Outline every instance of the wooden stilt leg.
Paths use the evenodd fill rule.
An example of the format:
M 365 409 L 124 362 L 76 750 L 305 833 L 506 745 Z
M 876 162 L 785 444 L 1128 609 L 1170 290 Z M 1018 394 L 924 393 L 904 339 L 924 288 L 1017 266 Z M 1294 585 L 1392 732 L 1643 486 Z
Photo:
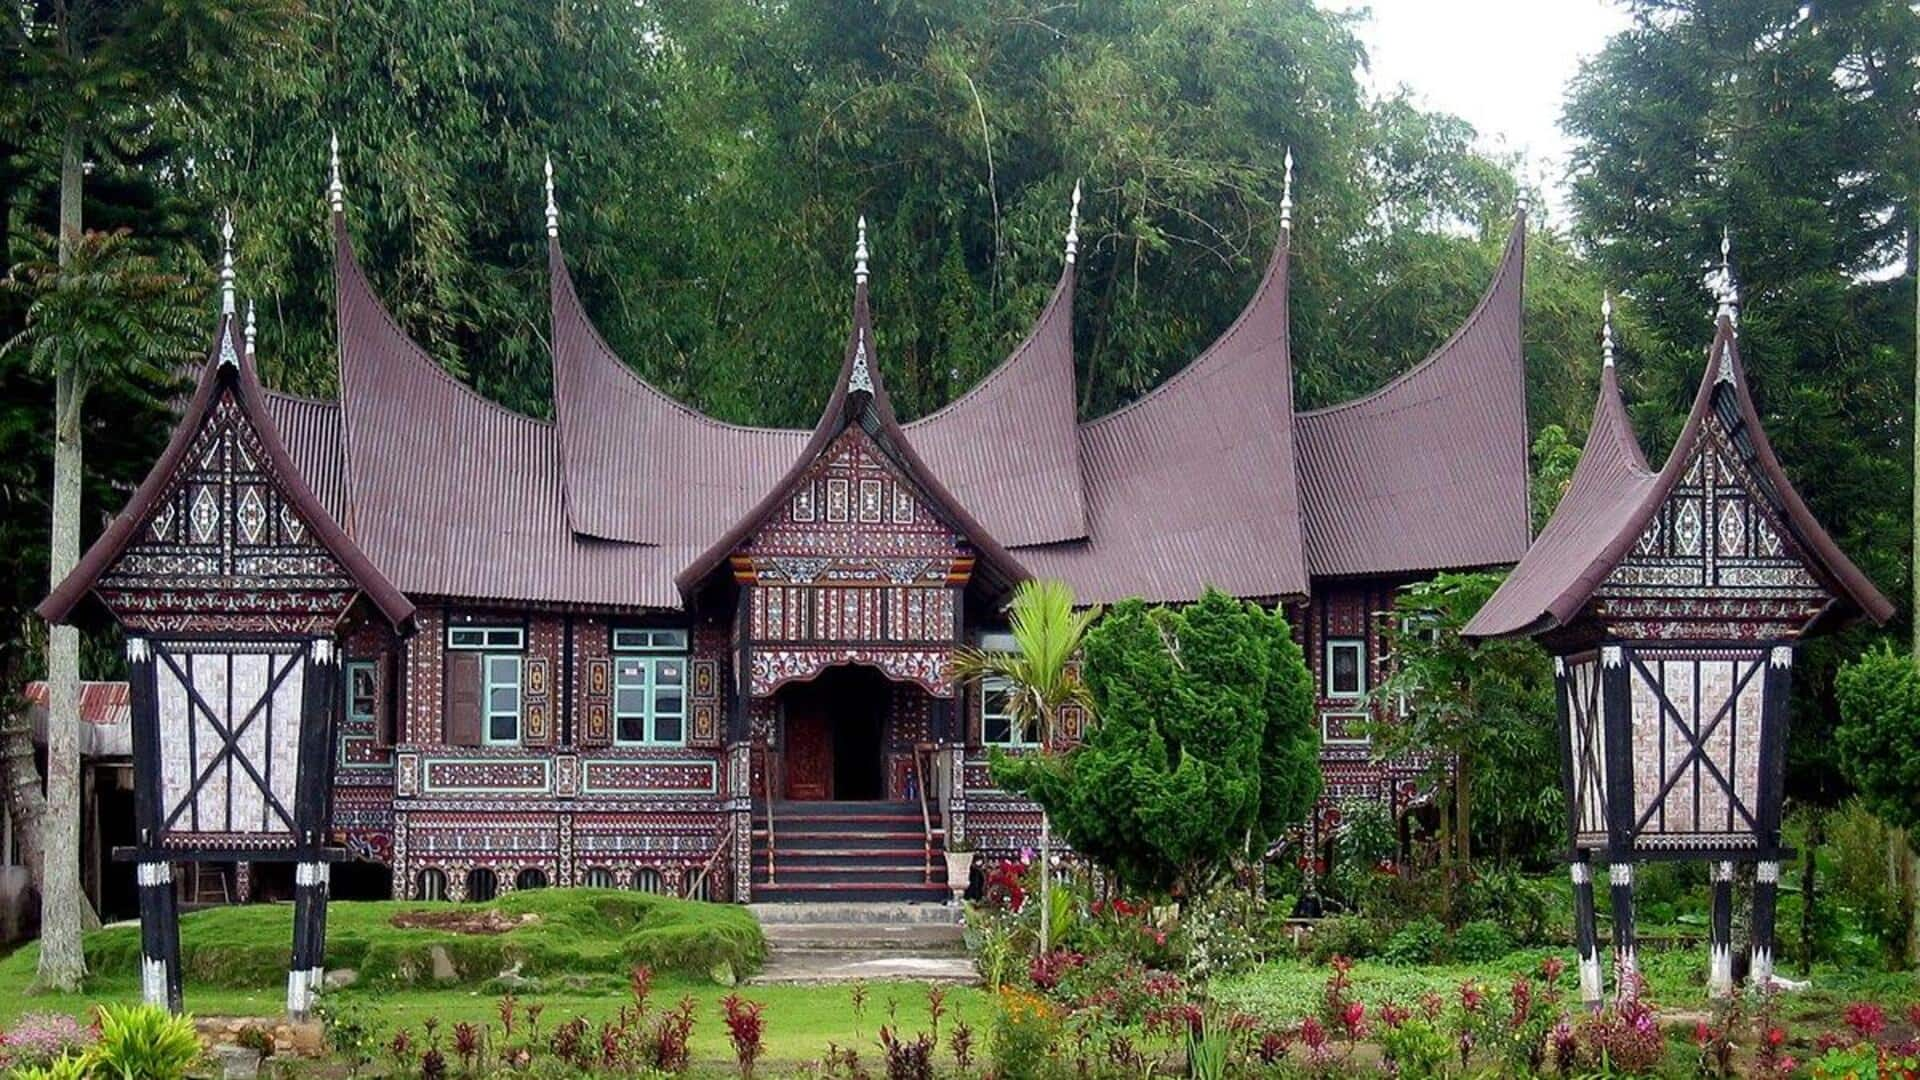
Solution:
M 1716 999 L 1729 999 L 1734 991 L 1732 948 L 1732 911 L 1733 863 L 1729 861 L 1715 862 L 1712 872 L 1708 987 L 1710 996 Z
M 1591 1009 L 1598 1010 L 1603 1003 L 1604 979 L 1598 951 L 1597 928 L 1591 858 L 1587 852 L 1581 850 L 1570 865 L 1575 912 L 1575 942 L 1582 1001 Z
M 1614 944 L 1617 982 L 1616 996 L 1629 997 L 1635 990 L 1637 968 L 1636 940 L 1633 909 L 1633 865 L 1629 862 L 1617 862 L 1609 864 L 1610 894 L 1612 904 Z
M 141 980 L 143 1001 L 150 1005 L 163 1006 L 173 1013 L 181 1013 L 183 1004 L 179 959 L 178 908 L 174 890 L 171 864 L 165 860 L 138 861 L 136 869 L 141 918 Z
M 1751 958 L 1749 978 L 1753 985 L 1764 988 L 1772 982 L 1774 969 L 1774 933 L 1780 865 L 1776 859 L 1758 863 L 1756 867 L 1750 935 L 1751 941 Z
M 325 910 L 330 875 L 328 863 L 317 861 L 296 863 L 293 957 L 287 985 L 287 1012 L 294 1020 L 304 1020 L 310 1014 L 323 977 Z

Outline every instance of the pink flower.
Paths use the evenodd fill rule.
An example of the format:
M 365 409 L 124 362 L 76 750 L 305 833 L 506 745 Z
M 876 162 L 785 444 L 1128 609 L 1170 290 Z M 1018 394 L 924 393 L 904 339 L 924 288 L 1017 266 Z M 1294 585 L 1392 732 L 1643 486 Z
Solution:
M 1348 1037 L 1352 1039 L 1363 1038 L 1366 1032 L 1365 1019 L 1365 1005 L 1357 1000 L 1347 1003 L 1341 1014 L 1341 1023 Z
M 1846 1006 L 1843 1012 L 1843 1020 L 1862 1040 L 1871 1040 L 1882 1032 L 1887 1024 L 1884 1010 L 1878 1005 L 1867 1002 L 1856 1002 Z

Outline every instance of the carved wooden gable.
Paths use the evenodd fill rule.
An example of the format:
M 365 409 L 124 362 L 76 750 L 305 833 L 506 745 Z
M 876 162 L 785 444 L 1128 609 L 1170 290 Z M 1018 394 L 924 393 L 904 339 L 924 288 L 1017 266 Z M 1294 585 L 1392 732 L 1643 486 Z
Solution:
M 786 682 L 810 677 L 834 663 L 862 663 L 945 696 L 951 693 L 944 666 L 959 632 L 959 597 L 975 561 L 971 545 L 925 502 L 916 486 L 883 455 L 871 437 L 858 427 L 850 427 L 835 438 L 796 483 L 774 514 L 738 549 L 731 560 L 736 579 L 751 586 L 745 633 L 753 640 L 749 677 L 752 694 L 765 695 Z
M 259 433 L 247 419 L 231 387 L 221 391 L 207 412 L 183 459 L 131 539 L 94 587 L 103 601 L 130 630 L 256 632 L 310 635 L 330 632 L 352 602 L 359 588 L 342 564 L 316 537 L 312 524 L 289 499 L 272 469 Z
M 1832 593 L 1811 570 L 1811 562 L 1785 525 L 1785 517 L 1759 471 L 1746 464 L 1723 419 L 1729 410 L 1707 410 L 1682 476 L 1642 531 L 1631 549 L 1595 594 L 1594 611 L 1620 637 L 1645 639 L 1758 640 L 1797 635 L 1832 600 Z M 1716 393 L 1732 394 L 1730 383 Z

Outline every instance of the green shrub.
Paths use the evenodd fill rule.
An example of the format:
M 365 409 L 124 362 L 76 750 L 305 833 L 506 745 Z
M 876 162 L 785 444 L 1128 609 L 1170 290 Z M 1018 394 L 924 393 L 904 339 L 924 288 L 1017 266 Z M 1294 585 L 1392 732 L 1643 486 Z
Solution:
M 336 902 L 329 905 L 326 967 L 355 969 L 371 987 L 432 984 L 435 951 L 439 950 L 458 972 L 454 984 L 476 988 L 516 965 L 524 977 L 603 976 L 623 978 L 635 963 L 660 971 L 704 977 L 723 963 L 738 976 L 752 973 L 765 957 L 765 940 L 752 913 L 738 905 L 689 901 L 632 891 L 554 888 L 511 892 L 486 905 L 425 902 Z M 181 919 L 182 970 L 189 981 L 217 987 L 246 988 L 283 981 L 292 934 L 290 904 L 257 904 L 207 909 Z M 113 927 L 87 935 L 85 943 L 89 971 L 108 976 L 136 976 L 141 958 L 138 927 Z M 502 932 L 468 932 L 431 926 L 399 927 L 394 917 L 419 913 L 485 915 L 490 911 L 518 924 Z M 0 961 L 0 977 L 31 982 L 38 949 L 29 945 Z
M 1307 952 L 1316 963 L 1323 963 L 1335 956 L 1344 956 L 1353 959 L 1363 959 L 1379 955 L 1384 937 L 1381 926 L 1363 917 L 1347 915 L 1323 918 L 1316 923 L 1307 944 Z
M 1462 924 L 1478 921 L 1493 922 L 1505 928 L 1510 940 L 1527 945 L 1542 944 L 1558 939 L 1552 935 L 1561 928 L 1552 919 L 1552 905 L 1548 892 L 1539 882 L 1525 877 L 1515 868 L 1509 866 L 1485 870 L 1469 880 L 1459 892 L 1453 915 Z
M 1514 942 L 1504 927 L 1490 920 L 1476 920 L 1465 924 L 1456 932 L 1453 944 L 1454 960 L 1463 963 L 1483 963 L 1500 959 L 1513 950 Z
M 86 1072 L 97 1080 L 182 1080 L 202 1055 L 202 1046 L 190 1016 L 173 1016 L 163 1009 L 152 1005 L 127 1006 L 103 1004 L 99 1014 L 100 1038 L 85 1055 L 91 1066 Z
M 1887 866 L 1892 839 L 1891 830 L 1856 799 L 1828 816 L 1827 831 L 1831 854 L 1831 887 L 1833 895 L 1858 924 L 1858 933 L 1872 949 L 1847 949 L 1845 929 L 1838 927 L 1837 940 L 1825 943 L 1837 951 L 1853 951 L 1852 963 L 1869 963 L 1879 966 L 1898 967 L 1907 930 L 1901 915 L 1899 894 L 1890 881 Z
M 90 1056 L 80 1052 L 71 1052 L 41 1064 L 23 1065 L 12 1068 L 7 1074 L 8 1080 L 90 1080 L 92 1066 Z
M 1425 1080 L 1444 1076 L 1454 1054 L 1454 1041 L 1426 1018 L 1413 1017 L 1394 1025 L 1385 1025 L 1379 1036 L 1383 1058 L 1391 1067 L 1391 1075 L 1410 1080 Z
M 1445 959 L 1447 940 L 1446 928 L 1433 916 L 1422 916 L 1403 925 L 1388 938 L 1380 957 L 1390 964 L 1405 965 L 1421 965 L 1438 963 Z

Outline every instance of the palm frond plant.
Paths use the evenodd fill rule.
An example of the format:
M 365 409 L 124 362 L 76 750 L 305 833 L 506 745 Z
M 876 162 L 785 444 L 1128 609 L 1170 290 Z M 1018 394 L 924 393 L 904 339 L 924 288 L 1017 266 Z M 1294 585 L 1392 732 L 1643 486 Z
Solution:
M 1017 585 L 1008 609 L 1014 649 L 1008 652 L 966 648 L 957 651 L 950 662 L 950 673 L 957 682 L 979 684 L 991 680 L 1004 686 L 1011 718 L 1025 741 L 1036 743 L 1044 754 L 1056 741 L 1062 711 L 1078 706 L 1091 718 L 1093 700 L 1074 663 L 1087 631 L 1100 614 L 1098 607 L 1077 609 L 1071 587 L 1058 580 L 1028 580 Z M 1041 915 L 1039 946 L 1043 953 L 1051 949 L 1051 819 L 1043 805 L 1041 811 L 1040 863 Z

